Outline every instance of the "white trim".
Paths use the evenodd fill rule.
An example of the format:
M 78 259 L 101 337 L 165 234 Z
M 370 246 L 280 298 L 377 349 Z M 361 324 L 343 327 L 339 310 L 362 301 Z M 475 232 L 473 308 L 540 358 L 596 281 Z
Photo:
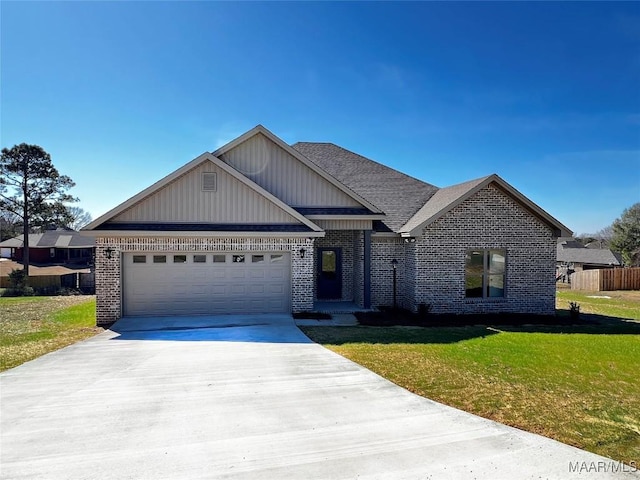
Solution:
M 129 199 L 92 222 L 80 230 L 84 233 L 92 231 L 97 227 L 154 193 L 161 189 L 172 181 L 185 174 L 205 161 L 209 161 L 259 194 L 314 231 L 319 232 L 323 230 L 309 219 L 302 215 L 273 195 L 220 159 L 208 152 L 198 156 L 198 157 Z
M 80 230 L 84 232 L 92 230 L 103 223 L 116 216 L 143 199 L 159 190 L 163 187 L 203 162 L 209 156 L 207 151 L 188 163 L 166 176 L 114 208 L 102 215 Z
M 571 231 L 567 227 L 546 212 L 496 174 L 492 174 L 429 217 L 421 222 L 417 226 L 410 230 L 405 229 L 406 225 L 410 223 L 413 218 L 409 219 L 399 231 L 401 237 L 416 237 L 421 235 L 425 227 L 437 220 L 483 188 L 493 183 L 503 190 L 533 214 L 549 226 L 556 230 L 559 236 L 571 236 Z

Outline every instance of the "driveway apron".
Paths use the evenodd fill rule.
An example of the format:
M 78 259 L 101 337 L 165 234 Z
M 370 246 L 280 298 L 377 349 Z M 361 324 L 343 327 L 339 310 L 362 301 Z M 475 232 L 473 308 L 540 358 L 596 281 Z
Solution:
M 538 436 L 496 423 L 419 397 L 308 340 L 288 315 L 256 315 L 248 316 L 125 318 L 104 333 L 0 374 L 0 479 L 202 479 L 206 478 L 297 479 L 431 479 L 610 478 L 640 478 L 617 462 Z

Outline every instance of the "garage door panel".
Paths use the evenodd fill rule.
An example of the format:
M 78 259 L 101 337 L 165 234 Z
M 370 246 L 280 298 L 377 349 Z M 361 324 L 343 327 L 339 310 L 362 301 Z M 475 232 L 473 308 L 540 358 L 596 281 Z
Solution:
M 264 268 L 260 267 L 261 268 L 252 268 L 249 272 L 249 277 L 251 278 L 260 279 L 264 279 L 266 276 L 266 272 Z
M 257 284 L 252 284 L 247 287 L 248 288 L 248 292 L 250 295 L 257 294 L 264 295 L 266 290 L 265 285 Z
M 200 296 L 204 296 L 207 294 L 208 286 L 207 284 L 203 283 L 197 283 L 192 286 L 191 291 L 192 289 L 192 296 L 196 297 Z
M 223 284 L 219 285 L 211 285 L 209 289 L 211 295 L 226 295 L 227 285 Z
M 228 278 L 235 279 L 233 280 L 241 279 L 245 279 L 247 276 L 247 272 L 244 267 L 244 265 L 240 266 L 239 264 L 236 268 L 231 268 L 229 272 Z
M 279 284 L 272 284 L 267 286 L 267 293 L 271 295 L 279 294 L 283 294 L 285 293 L 284 288 L 284 286 Z
M 213 267 L 213 269 L 210 275 L 214 278 L 222 279 L 226 278 L 226 274 L 227 272 L 223 269 L 225 268 L 219 268 Z
M 270 273 L 271 278 L 277 280 L 283 280 L 287 277 L 285 277 L 285 269 L 278 266 L 278 268 L 274 268 Z
M 133 263 L 133 254 L 125 253 L 123 279 L 124 315 L 175 315 L 239 313 L 276 313 L 290 311 L 290 257 L 288 253 L 276 253 L 260 252 L 216 254 L 186 253 L 186 262 L 174 263 L 174 253 L 155 253 L 146 255 L 146 263 Z M 153 256 L 166 258 L 166 263 L 153 263 Z
M 234 296 L 243 296 L 247 294 L 247 289 L 245 284 L 240 284 L 234 283 L 236 284 L 230 284 L 228 287 L 228 294 Z

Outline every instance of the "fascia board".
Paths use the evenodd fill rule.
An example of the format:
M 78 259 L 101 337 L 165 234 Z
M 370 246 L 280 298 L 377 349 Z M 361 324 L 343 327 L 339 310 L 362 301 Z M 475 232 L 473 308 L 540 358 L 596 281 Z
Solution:
M 320 227 L 302 215 L 273 195 L 265 190 L 257 184 L 246 177 L 229 165 L 210 153 L 206 152 L 172 173 L 163 178 L 108 212 L 98 218 L 82 229 L 81 232 L 85 233 L 94 229 L 149 196 L 156 192 L 205 161 L 209 161 L 270 201 L 296 219 L 314 231 L 323 231 Z
M 571 230 L 558 220 L 552 216 L 497 175 L 495 175 L 495 183 L 504 191 L 509 194 L 519 202 L 524 207 L 553 229 L 556 236 L 561 237 L 573 236 L 573 231 Z
M 463 202 L 482 188 L 490 183 L 492 177 L 491 176 L 472 188 L 452 202 L 450 203 L 409 231 L 401 229 L 399 232 L 403 237 L 416 237 L 421 235 L 424 228 L 440 218 L 448 212 Z
M 417 226 L 410 230 L 405 230 L 401 228 L 399 232 L 403 237 L 416 237 L 421 235 L 424 228 L 437 220 L 483 188 L 492 183 L 496 185 L 513 198 L 526 209 L 545 223 L 552 228 L 557 236 L 572 236 L 572 231 L 533 202 L 509 184 L 496 174 L 492 174 L 483 181 L 469 190 L 452 202 L 441 209 L 436 213 L 422 222 Z
M 248 232 L 240 234 L 236 231 L 231 232 L 181 231 L 159 231 L 137 230 L 128 231 L 116 230 L 93 230 L 86 232 L 87 236 L 98 238 L 120 238 L 143 237 L 187 237 L 210 238 L 236 238 L 240 239 L 245 238 L 320 238 L 325 236 L 325 231 L 317 232 Z
M 105 222 L 116 216 L 145 198 L 161 189 L 172 181 L 178 178 L 209 158 L 210 154 L 205 152 L 188 163 L 166 176 L 114 208 L 99 217 L 86 226 L 81 229 L 82 232 L 91 231 Z
M 320 215 L 322 214 L 315 215 L 309 214 L 311 215 L 306 215 L 306 218 L 317 220 L 384 220 L 386 217 L 386 215 Z

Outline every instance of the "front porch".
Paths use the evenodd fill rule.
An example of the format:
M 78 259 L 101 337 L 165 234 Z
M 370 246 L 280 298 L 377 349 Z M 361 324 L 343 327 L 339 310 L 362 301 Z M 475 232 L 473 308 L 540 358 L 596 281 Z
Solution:
M 314 312 L 333 313 L 351 313 L 355 311 L 367 311 L 371 306 L 371 230 L 327 230 L 325 237 L 315 239 L 314 296 Z

